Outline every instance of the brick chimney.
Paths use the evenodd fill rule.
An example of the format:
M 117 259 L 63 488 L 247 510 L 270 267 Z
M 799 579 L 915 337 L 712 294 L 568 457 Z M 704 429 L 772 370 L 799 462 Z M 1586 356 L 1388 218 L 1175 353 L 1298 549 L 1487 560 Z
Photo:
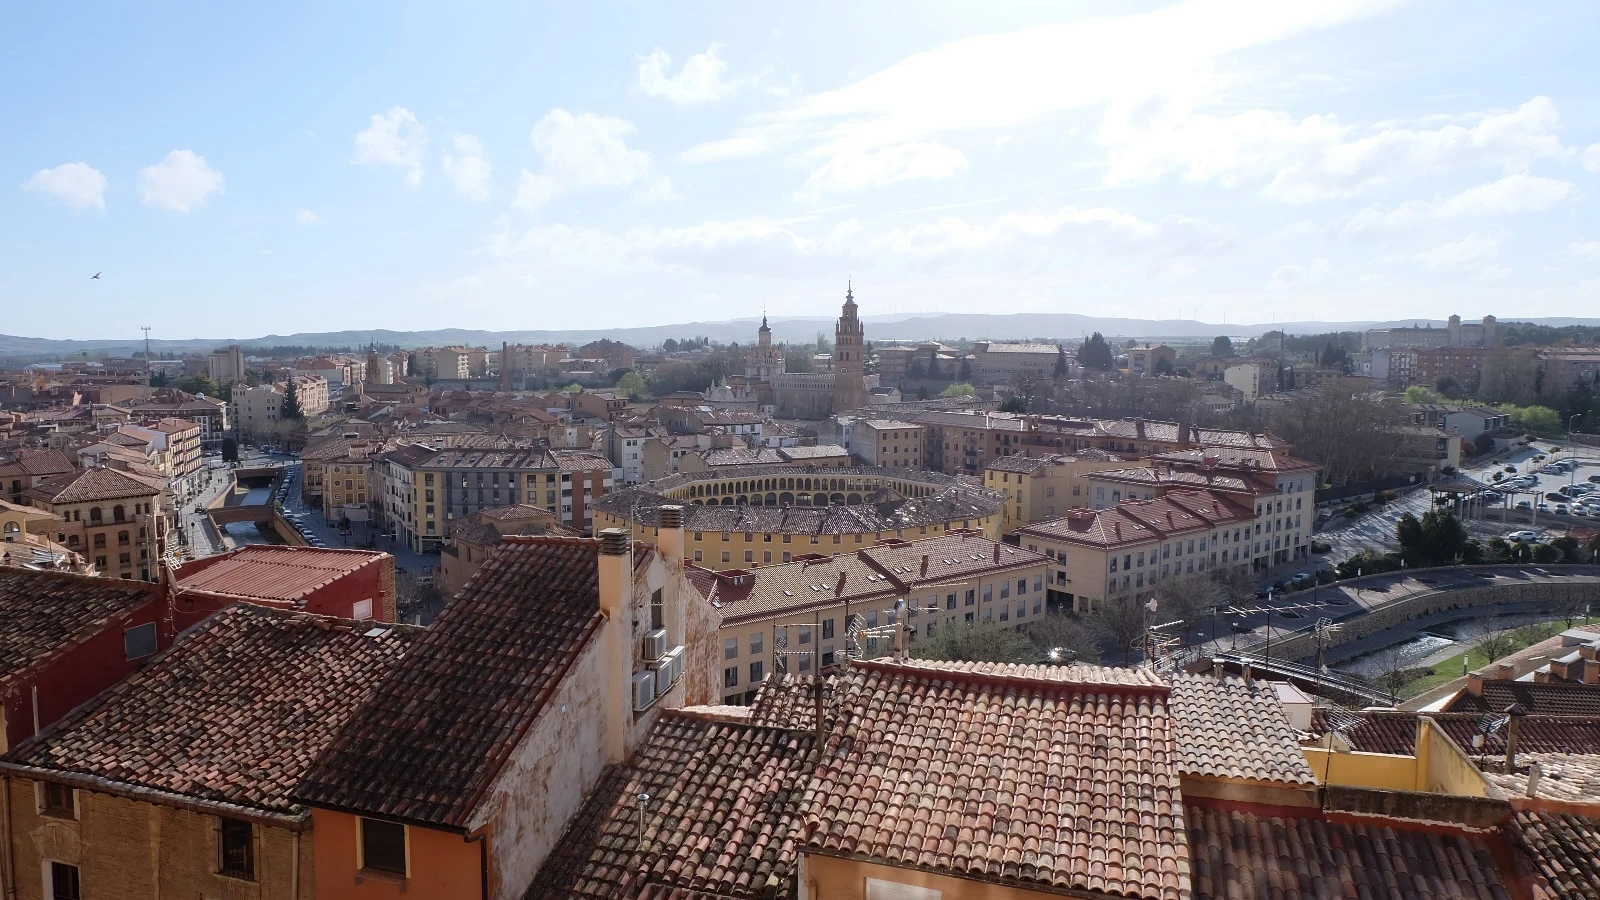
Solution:
M 920 578 L 926 578 L 928 573 L 930 558 L 928 554 L 924 554 L 921 559 L 921 565 Z
M 1481 696 L 1483 691 L 1484 676 L 1481 671 L 1475 671 L 1468 674 L 1466 680 L 1465 689 L 1468 694 L 1474 696 Z
M 1515 773 L 1515 759 L 1522 718 L 1526 715 L 1526 711 L 1520 704 L 1514 703 L 1502 710 L 1509 718 L 1506 728 L 1506 747 L 1505 770 L 1507 774 Z
M 1001 548 L 999 543 L 996 542 L 993 549 L 993 561 L 997 564 L 1000 560 Z
M 601 541 L 598 558 L 598 587 L 600 611 L 605 620 L 602 629 L 602 649 L 605 659 L 605 735 L 608 760 L 613 763 L 626 762 L 628 737 L 632 722 L 631 679 L 632 675 L 631 624 L 628 620 L 628 598 L 632 580 L 632 558 L 629 532 L 624 528 L 603 529 L 599 535 Z
M 835 588 L 835 596 L 837 597 L 842 596 L 846 583 L 847 577 L 847 573 L 843 571 L 839 572 Z
M 678 505 L 668 505 L 659 508 L 659 517 L 657 543 L 658 551 L 664 560 L 675 570 L 681 569 L 685 558 L 685 540 L 683 524 L 683 507 Z

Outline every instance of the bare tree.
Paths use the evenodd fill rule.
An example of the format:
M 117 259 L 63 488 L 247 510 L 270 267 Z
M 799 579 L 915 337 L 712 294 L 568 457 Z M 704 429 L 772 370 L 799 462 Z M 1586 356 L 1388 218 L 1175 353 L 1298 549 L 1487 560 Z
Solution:
M 1317 391 L 1306 393 L 1276 410 L 1271 419 L 1272 430 L 1295 445 L 1297 454 L 1322 464 L 1326 481 L 1335 484 L 1381 476 L 1391 473 L 1403 447 L 1388 428 L 1406 422 L 1399 400 L 1374 398 L 1330 386 Z
M 1415 679 L 1415 674 L 1408 666 L 1408 660 L 1400 647 L 1396 646 L 1381 652 L 1379 656 L 1379 670 L 1374 680 L 1396 700 L 1400 699 L 1407 686 Z
M 1211 613 L 1213 608 L 1226 602 L 1230 598 L 1227 588 L 1223 583 L 1207 574 L 1195 573 L 1167 577 L 1158 581 L 1153 592 L 1158 606 L 1153 618 L 1156 623 L 1179 622 L 1182 633 L 1186 636 Z
M 1587 618 L 1591 602 L 1587 598 L 1568 592 L 1554 601 L 1551 606 L 1551 611 L 1562 620 L 1569 629 L 1575 626 L 1579 620 Z
M 1492 616 L 1481 616 L 1468 625 L 1467 632 L 1475 646 L 1485 657 L 1488 663 L 1492 663 L 1509 654 L 1513 645 L 1513 636 L 1511 630 L 1501 627 Z
M 1141 600 L 1131 596 L 1126 597 L 1101 599 L 1089 617 L 1091 624 L 1120 649 L 1124 665 L 1130 661 L 1132 645 L 1144 634 L 1146 623 L 1146 610 Z
M 1027 627 L 1027 633 L 1040 657 L 1059 663 L 1083 662 L 1098 663 L 1100 656 L 1100 641 L 1102 636 L 1092 622 L 1067 613 L 1053 613 L 1034 621 Z
M 911 646 L 911 655 L 917 658 L 953 661 L 971 661 L 1017 663 L 1031 663 L 1037 661 L 1037 654 L 1027 635 L 1013 627 L 989 621 L 966 626 L 952 623 L 940 631 L 936 637 L 919 641 Z

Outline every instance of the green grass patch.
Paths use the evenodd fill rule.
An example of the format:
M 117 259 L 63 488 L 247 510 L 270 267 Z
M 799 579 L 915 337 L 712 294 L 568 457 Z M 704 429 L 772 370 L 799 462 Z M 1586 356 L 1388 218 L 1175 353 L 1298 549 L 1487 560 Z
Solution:
M 1403 699 L 1410 699 L 1463 676 L 1463 658 L 1468 672 L 1484 667 L 1495 661 L 1475 646 L 1468 650 L 1454 655 L 1431 666 L 1415 670 L 1419 674 L 1417 678 L 1408 682 L 1400 693 Z M 1508 648 L 1501 656 L 1511 655 L 1569 629 L 1565 619 L 1536 623 L 1517 627 L 1509 636 Z

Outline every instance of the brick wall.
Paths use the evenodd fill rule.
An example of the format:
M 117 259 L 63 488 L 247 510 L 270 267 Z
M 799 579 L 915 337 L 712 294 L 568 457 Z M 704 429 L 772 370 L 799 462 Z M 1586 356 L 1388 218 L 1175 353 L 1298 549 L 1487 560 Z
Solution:
M 308 835 L 298 837 L 286 828 L 255 825 L 255 881 L 219 876 L 218 819 L 210 815 L 83 790 L 76 791 L 78 816 L 76 821 L 39 814 L 36 781 L 15 777 L 8 779 L 17 900 L 44 900 L 44 862 L 51 860 L 79 866 L 83 896 L 104 900 L 143 900 L 154 897 L 217 898 L 221 900 L 261 900 L 296 897 L 294 882 L 298 876 L 300 896 L 310 897 L 313 889 L 312 843 Z

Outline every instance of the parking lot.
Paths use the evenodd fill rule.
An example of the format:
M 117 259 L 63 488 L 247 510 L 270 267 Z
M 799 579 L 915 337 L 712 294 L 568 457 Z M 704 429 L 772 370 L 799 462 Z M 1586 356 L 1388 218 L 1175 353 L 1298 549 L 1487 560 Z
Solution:
M 1493 486 L 1476 499 L 1489 507 L 1514 514 L 1519 510 L 1529 516 L 1528 528 L 1537 532 L 1543 527 L 1567 528 L 1587 525 L 1592 520 L 1600 521 L 1600 458 L 1557 453 L 1551 454 L 1514 473 L 1511 466 L 1502 467 L 1502 480 L 1481 479 Z M 1508 525 L 1506 531 L 1517 531 L 1523 529 Z

